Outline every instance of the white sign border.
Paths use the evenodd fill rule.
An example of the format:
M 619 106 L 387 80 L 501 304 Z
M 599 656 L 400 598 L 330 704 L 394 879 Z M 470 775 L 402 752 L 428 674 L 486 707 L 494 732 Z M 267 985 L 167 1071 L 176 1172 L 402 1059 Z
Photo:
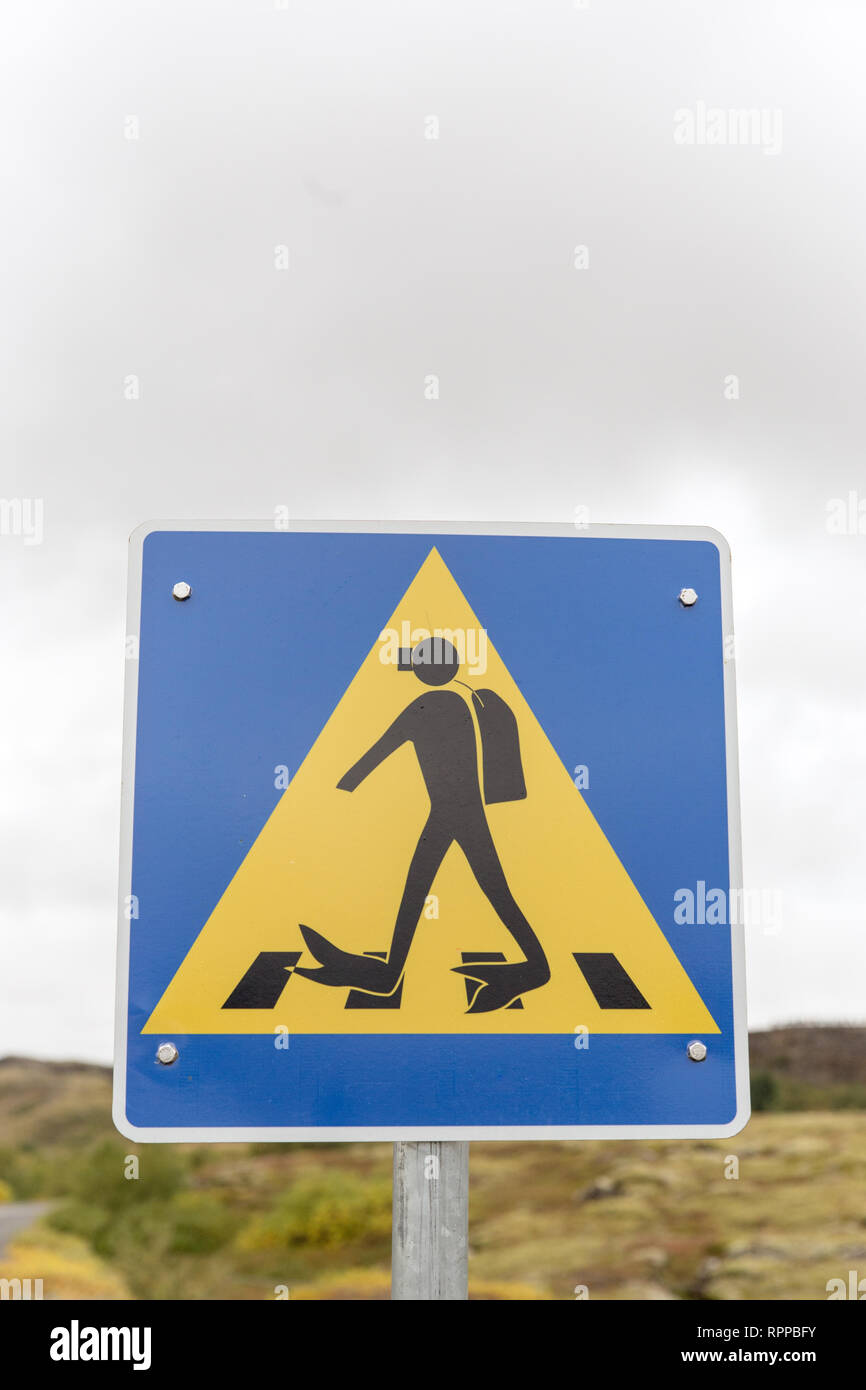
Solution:
M 126 1119 L 127 1037 L 130 923 L 125 906 L 132 893 L 132 845 L 138 680 L 138 657 L 126 670 L 124 698 L 113 1109 L 113 1123 L 123 1136 L 137 1143 L 176 1142 L 373 1142 L 420 1141 L 726 1138 L 740 1132 L 751 1116 L 745 976 L 745 936 L 743 923 L 731 924 L 736 1104 L 735 1118 L 726 1125 L 557 1125 L 342 1127 L 137 1127 Z M 577 543 L 584 539 L 629 539 L 703 541 L 714 544 L 719 552 L 723 641 L 733 644 L 733 615 L 730 548 L 719 531 L 702 526 L 604 525 L 577 526 L 567 523 L 290 520 L 283 528 L 272 521 L 175 520 L 143 523 L 130 535 L 126 639 L 134 638 L 138 654 L 144 540 L 152 533 L 164 531 L 365 533 L 370 534 L 424 534 L 571 538 Z M 742 864 L 734 650 L 723 663 L 730 888 L 742 900 Z

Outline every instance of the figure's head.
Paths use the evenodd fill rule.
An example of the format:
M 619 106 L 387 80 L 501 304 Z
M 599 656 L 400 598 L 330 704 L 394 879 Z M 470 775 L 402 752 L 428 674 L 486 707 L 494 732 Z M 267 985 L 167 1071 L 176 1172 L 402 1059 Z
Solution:
M 449 682 L 457 675 L 460 664 L 457 652 L 452 643 L 441 637 L 429 637 L 418 643 L 411 651 L 408 662 L 401 662 L 400 669 L 411 670 L 425 684 L 431 686 L 441 686 Z

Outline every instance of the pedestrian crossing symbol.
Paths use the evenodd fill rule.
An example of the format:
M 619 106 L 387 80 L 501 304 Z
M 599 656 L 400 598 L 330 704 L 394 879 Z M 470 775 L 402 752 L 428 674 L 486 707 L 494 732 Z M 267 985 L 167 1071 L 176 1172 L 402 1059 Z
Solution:
M 145 1026 L 145 1033 L 270 1033 L 281 1023 L 294 1034 L 571 1033 L 577 1023 L 596 1033 L 716 1033 L 718 1027 L 495 648 L 495 633 L 487 633 L 434 545 L 428 554 L 209 917 Z

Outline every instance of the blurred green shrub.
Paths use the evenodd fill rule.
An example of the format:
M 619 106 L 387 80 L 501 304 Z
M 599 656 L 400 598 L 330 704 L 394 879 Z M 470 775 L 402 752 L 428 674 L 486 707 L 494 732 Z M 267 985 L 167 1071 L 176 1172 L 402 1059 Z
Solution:
M 780 1089 L 777 1079 L 768 1071 L 755 1071 L 751 1077 L 751 1109 L 756 1112 L 772 1110 L 778 1108 L 780 1096 Z
M 240 1251 L 267 1251 L 296 1246 L 332 1247 L 360 1240 L 378 1239 L 390 1232 L 391 1218 L 391 1181 L 355 1179 L 351 1174 L 334 1172 L 299 1181 L 281 1197 L 271 1212 L 253 1218 L 239 1233 L 236 1244 Z
M 189 1154 L 178 1146 L 151 1145 L 138 1158 L 138 1178 L 126 1177 L 129 1147 L 112 1141 L 104 1141 L 90 1148 L 71 1172 L 67 1192 L 73 1199 L 114 1212 L 137 1206 L 143 1201 L 165 1201 L 187 1184 L 192 1165 Z
M 0 1147 L 0 1178 L 12 1191 L 12 1200 L 29 1200 L 47 1193 L 54 1194 L 58 1189 L 57 1184 L 60 1180 L 59 1165 L 50 1156 L 35 1152 L 30 1144 L 16 1147 Z
M 66 1200 L 49 1215 L 52 1228 L 86 1241 L 101 1258 L 113 1261 L 121 1269 L 135 1297 L 152 1297 L 154 1280 L 162 1275 L 165 1258 L 174 1255 L 207 1255 L 233 1241 L 242 1220 L 221 1197 L 189 1186 L 196 1167 L 193 1154 L 176 1146 L 149 1147 L 139 1158 L 138 1178 L 125 1175 L 131 1169 L 125 1148 L 113 1142 L 102 1142 L 81 1157 L 69 1175 Z
M 241 1223 L 241 1218 L 234 1214 L 225 1202 L 207 1192 L 187 1191 L 173 1196 L 167 1214 L 173 1232 L 169 1248 L 173 1253 L 196 1254 L 209 1254 L 219 1249 L 233 1239 Z
M 757 1070 L 751 1076 L 752 1109 L 756 1112 L 763 1111 L 793 1112 L 816 1111 L 856 1110 L 866 1109 L 866 1086 L 858 1082 L 819 1085 L 776 1074 L 766 1070 Z

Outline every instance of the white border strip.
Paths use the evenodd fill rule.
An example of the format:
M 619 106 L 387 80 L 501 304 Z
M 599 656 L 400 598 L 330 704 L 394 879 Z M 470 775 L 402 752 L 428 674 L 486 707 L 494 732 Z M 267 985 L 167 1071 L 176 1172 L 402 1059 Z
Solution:
M 743 921 L 731 925 L 736 1113 L 729 1125 L 462 1126 L 336 1127 L 137 1127 L 126 1120 L 127 1016 L 129 989 L 130 922 L 125 914 L 125 901 L 131 894 L 138 661 L 133 672 L 127 668 L 124 699 L 113 1120 L 121 1134 L 136 1142 L 277 1142 L 302 1141 L 339 1142 L 421 1140 L 474 1140 L 726 1138 L 739 1132 L 751 1116 L 745 977 L 745 937 Z M 555 537 L 576 539 L 631 539 L 705 541 L 716 546 L 720 559 L 722 634 L 728 642 L 734 637 L 730 547 L 724 537 L 711 527 L 591 525 L 579 528 L 567 523 L 498 523 L 443 521 L 290 521 L 285 529 L 269 521 L 171 521 L 144 523 L 130 535 L 126 636 L 139 639 L 143 544 L 149 534 L 163 531 L 406 534 Z M 736 706 L 735 665 L 733 657 L 724 662 L 724 695 L 730 882 L 731 893 L 743 891 Z

